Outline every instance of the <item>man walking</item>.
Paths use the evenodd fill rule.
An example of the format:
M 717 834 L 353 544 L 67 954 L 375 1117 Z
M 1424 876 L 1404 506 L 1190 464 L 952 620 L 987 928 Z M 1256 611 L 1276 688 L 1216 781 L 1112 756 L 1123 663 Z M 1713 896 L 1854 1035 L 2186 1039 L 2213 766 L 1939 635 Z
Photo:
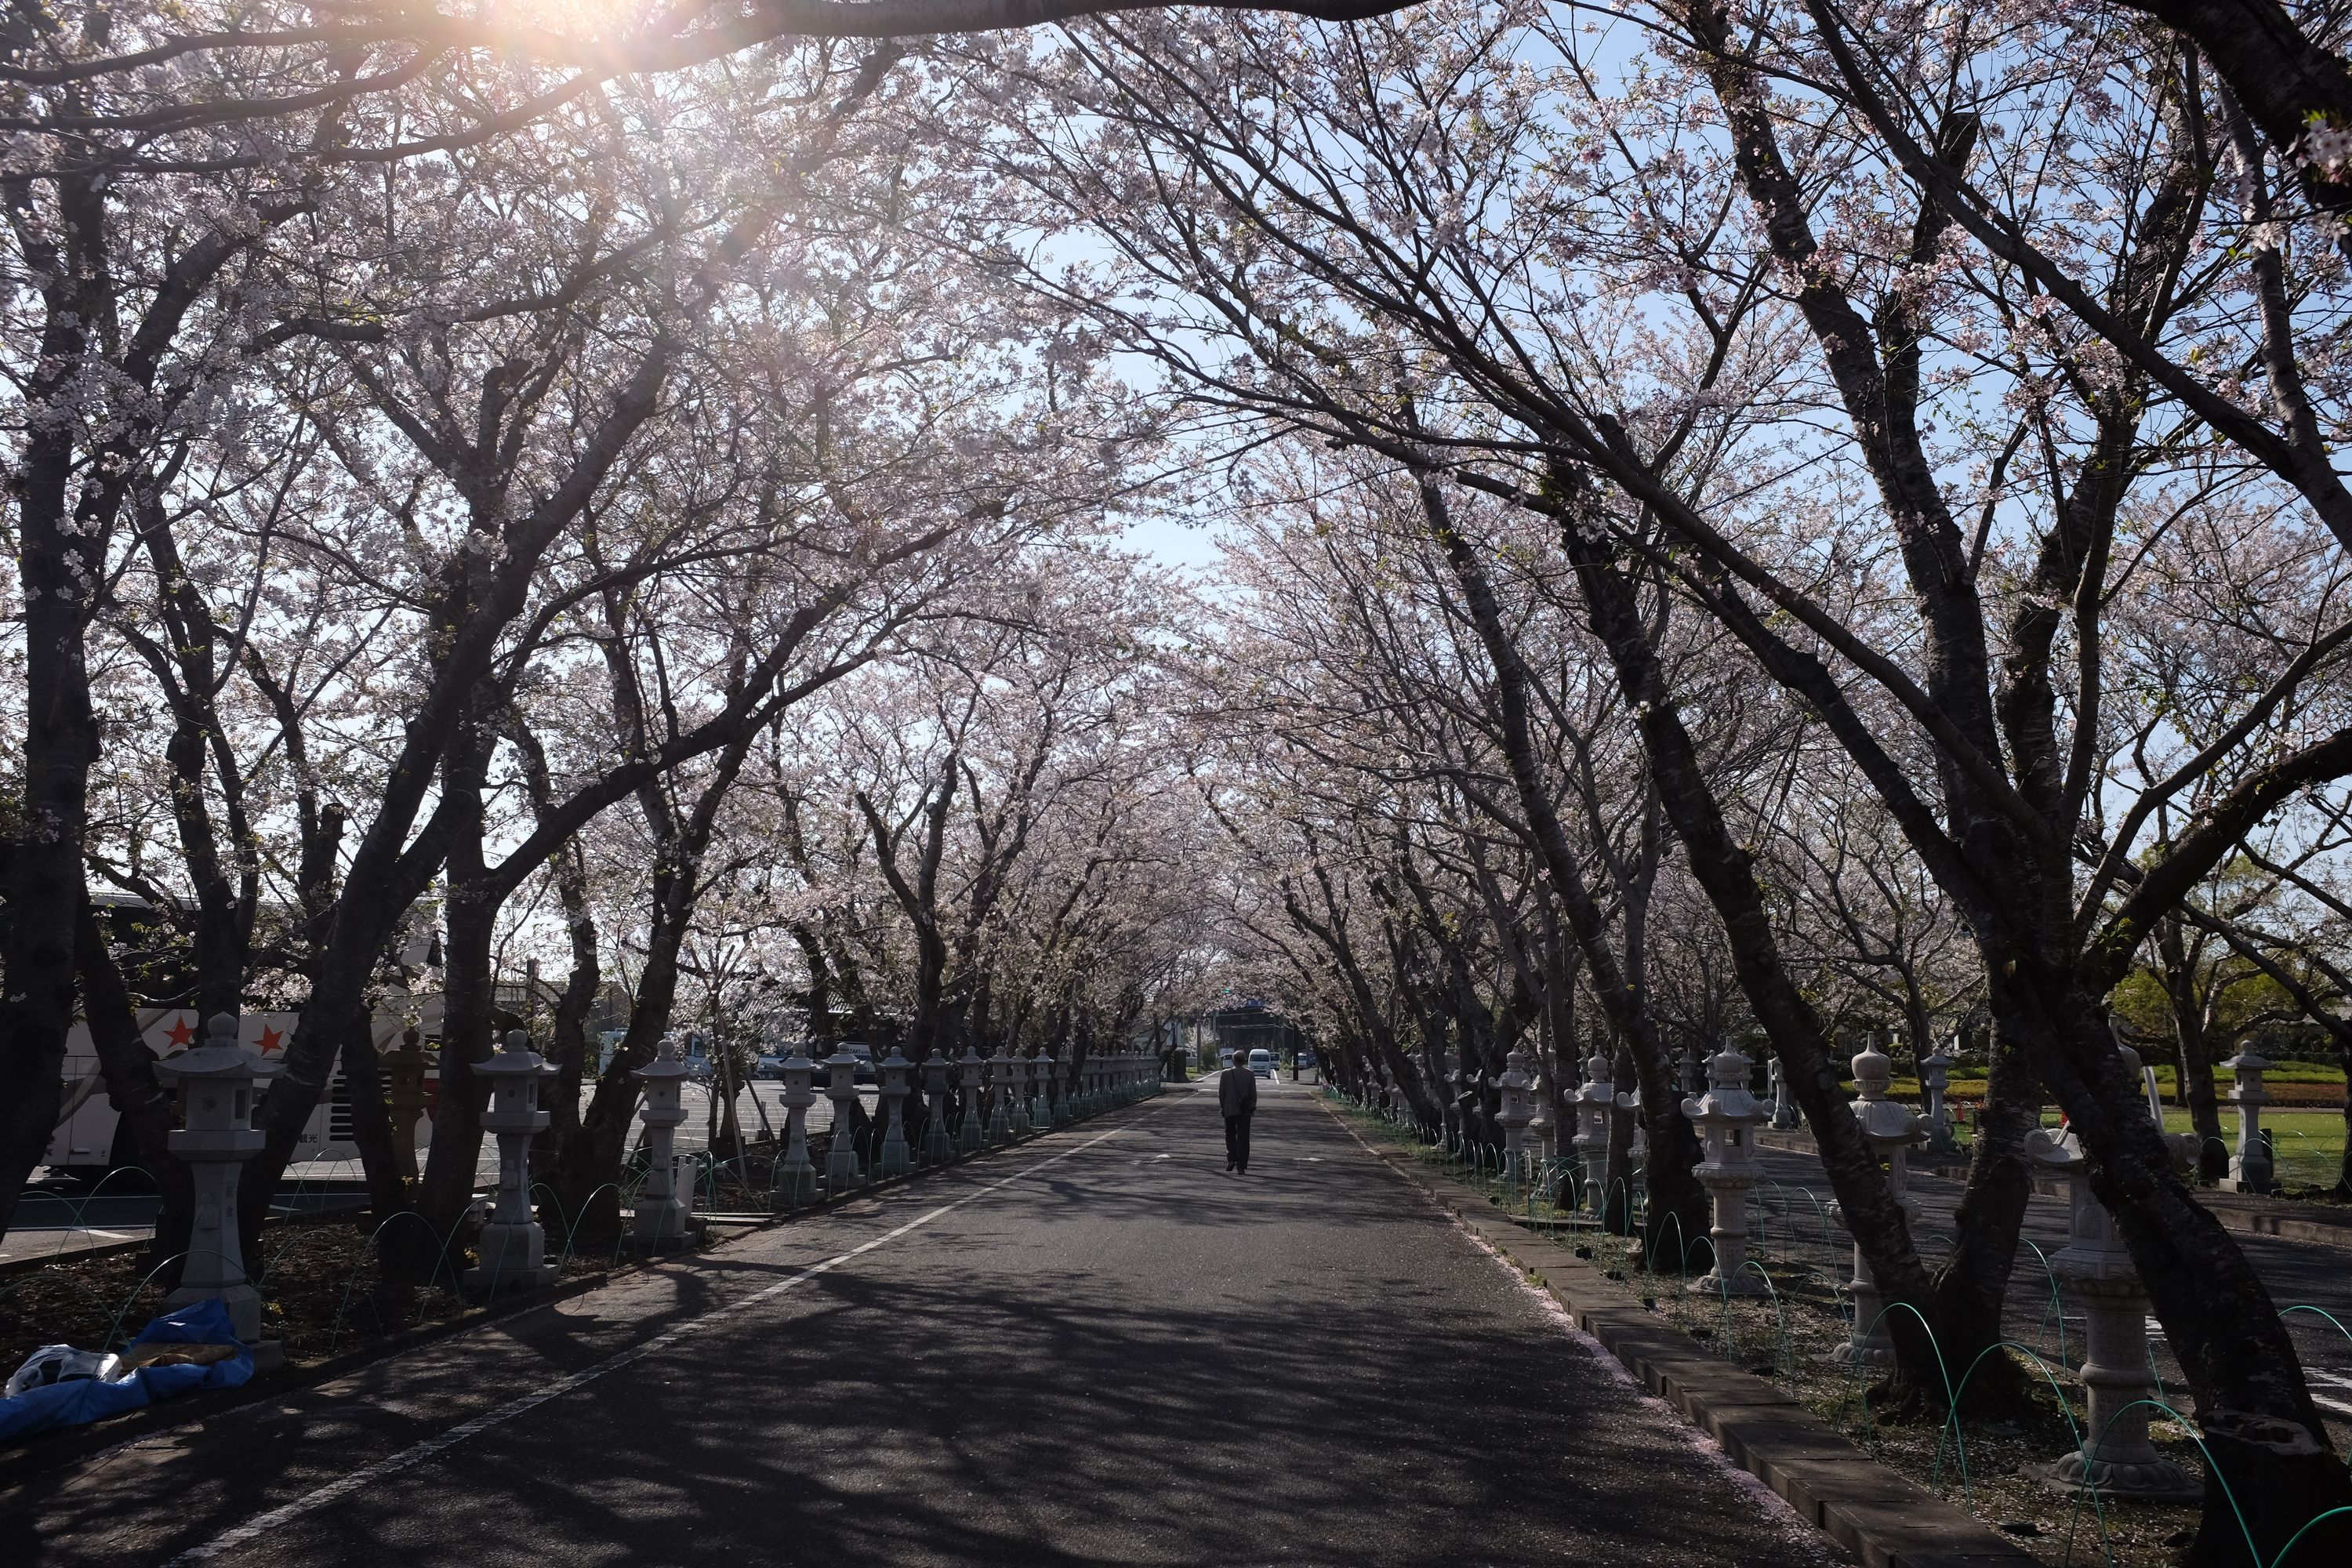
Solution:
M 1249 1157 L 1250 1121 L 1257 1102 L 1256 1076 L 1237 1054 L 1220 1077 L 1218 1089 L 1220 1107 L 1224 1118 L 1228 1170 L 1246 1174 Z

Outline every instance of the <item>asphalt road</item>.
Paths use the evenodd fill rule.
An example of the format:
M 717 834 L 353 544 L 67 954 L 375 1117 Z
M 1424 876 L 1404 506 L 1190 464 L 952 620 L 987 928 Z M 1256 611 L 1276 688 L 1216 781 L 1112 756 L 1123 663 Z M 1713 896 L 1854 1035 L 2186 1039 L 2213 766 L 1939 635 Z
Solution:
M 0 1562 L 15 1565 L 210 1562 L 245 1565 L 622 1563 L 1371 1565 L 1816 1563 L 1843 1559 L 1572 1337 L 1538 1296 L 1368 1153 L 1299 1087 L 1265 1086 L 1249 1177 L 1225 1175 L 1214 1099 L 1182 1090 L 833 1214 L 782 1227 L 382 1363 L 342 1381 L 166 1433 L 0 1495 Z

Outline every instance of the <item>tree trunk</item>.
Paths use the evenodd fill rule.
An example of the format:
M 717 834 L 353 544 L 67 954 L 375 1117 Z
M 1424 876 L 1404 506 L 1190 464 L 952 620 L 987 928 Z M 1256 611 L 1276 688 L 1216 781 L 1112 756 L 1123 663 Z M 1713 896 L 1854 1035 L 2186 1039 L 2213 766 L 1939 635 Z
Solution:
M 2041 1090 L 2020 1047 L 1996 1026 L 1990 1033 L 1989 1089 L 1979 1113 L 1969 1175 L 1956 1215 L 1954 1256 L 1934 1273 L 1931 1314 L 1946 1364 L 1955 1381 L 1975 1367 L 1966 1394 L 1970 1413 L 2011 1410 L 2028 1386 L 2006 1354 L 1983 1354 L 2002 1339 L 2002 1317 L 2023 1217 L 2032 1192 L 2032 1173 L 2023 1157 L 2024 1136 L 2040 1125 Z
M 150 1252 L 150 1267 L 181 1257 L 186 1251 L 193 1221 L 193 1184 L 185 1164 L 169 1149 L 168 1137 L 175 1119 L 174 1099 L 154 1069 L 154 1057 L 141 1037 L 132 998 L 99 925 L 93 906 L 85 899 L 75 926 L 76 960 L 85 999 L 85 1013 L 113 1109 L 133 1135 L 142 1165 L 154 1180 L 162 1198 Z M 176 1286 L 179 1271 L 175 1263 L 160 1278 L 166 1286 Z
M 82 370 L 88 333 L 97 316 L 97 281 L 53 280 L 38 360 L 24 402 L 34 416 L 15 481 L 26 678 L 22 798 L 14 805 L 5 863 L 5 984 L 0 984 L 0 1234 L 51 1140 L 61 1100 L 65 1041 L 74 1016 L 77 921 L 87 899 L 82 858 L 89 770 L 100 753 L 100 737 L 91 708 L 84 639 L 94 586 L 106 579 L 98 539 L 71 526 L 66 500 L 74 465 L 73 420 L 51 410 Z M 77 196 L 89 210 L 72 230 L 97 232 L 99 196 L 84 181 L 67 181 L 58 196 L 71 207 Z
M 2227 1175 L 2229 1145 L 2222 1136 L 2206 1036 L 2204 1009 L 2199 993 L 2195 965 L 2178 916 L 2156 922 L 2156 945 L 2164 971 L 2163 977 L 2178 1048 L 2179 1101 L 2189 1110 L 2193 1126 L 2200 1141 L 2197 1160 L 2200 1178 L 2210 1184 Z
M 487 1108 L 488 1088 L 472 1070 L 495 1051 L 493 950 L 500 896 L 495 891 L 483 853 L 483 789 L 495 739 L 477 705 L 448 749 L 443 781 L 444 796 L 454 807 L 446 845 L 446 901 L 445 906 L 443 1024 L 438 1089 L 428 1160 L 419 1184 L 417 1207 L 439 1246 L 450 1258 L 471 1239 L 457 1233 L 474 1194 L 483 1136 L 480 1116 Z
M 1654 1268 L 1662 1258 L 1671 1258 L 1678 1269 L 1694 1239 L 1707 1233 L 1712 1205 L 1691 1172 L 1701 1153 L 1696 1133 L 1680 1110 L 1679 1087 L 1669 1081 L 1667 1060 L 1639 987 L 1629 981 L 1609 942 L 1607 928 L 1545 783 L 1534 746 L 1526 701 L 1531 677 L 1506 626 L 1483 564 L 1467 540 L 1454 528 L 1435 479 L 1424 476 L 1420 487 L 1424 511 L 1463 592 L 1464 603 L 1495 673 L 1500 738 L 1521 806 L 1554 890 L 1592 975 L 1592 988 L 1634 1068 L 1648 1139 L 1644 1169 L 1648 1197 L 1644 1216 L 1644 1254 Z

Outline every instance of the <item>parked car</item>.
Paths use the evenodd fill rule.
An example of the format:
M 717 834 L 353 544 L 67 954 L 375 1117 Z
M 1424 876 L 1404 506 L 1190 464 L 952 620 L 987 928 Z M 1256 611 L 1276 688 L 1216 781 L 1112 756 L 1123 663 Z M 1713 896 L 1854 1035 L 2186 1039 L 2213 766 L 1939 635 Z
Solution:
M 755 1079 L 777 1079 L 782 1078 L 782 1056 L 767 1052 L 758 1057 L 753 1064 L 751 1075 Z
M 1318 1065 L 1317 1058 L 1313 1051 L 1302 1048 L 1295 1053 L 1294 1065 L 1297 1069 L 1303 1070 L 1315 1068 Z
M 844 1042 L 840 1048 L 859 1059 L 853 1072 L 853 1081 L 856 1083 L 875 1083 L 878 1081 L 876 1070 L 874 1051 L 872 1046 L 860 1042 Z
M 1273 1080 L 1276 1076 L 1275 1058 L 1270 1050 L 1264 1048 L 1255 1048 L 1249 1053 L 1248 1067 L 1255 1076 Z

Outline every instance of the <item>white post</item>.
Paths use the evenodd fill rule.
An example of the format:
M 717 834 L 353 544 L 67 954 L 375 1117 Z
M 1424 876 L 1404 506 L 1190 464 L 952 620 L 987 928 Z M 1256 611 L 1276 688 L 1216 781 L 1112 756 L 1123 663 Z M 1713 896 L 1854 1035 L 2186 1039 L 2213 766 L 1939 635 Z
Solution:
M 989 1060 L 991 1082 L 993 1101 L 987 1136 L 991 1144 L 1001 1145 L 1011 1142 L 1014 1134 L 1013 1114 L 1016 1091 L 1013 1079 L 1013 1061 L 1006 1046 L 1000 1044 L 998 1053 Z
M 1033 1066 L 1034 1095 L 1031 1120 L 1042 1130 L 1066 1121 L 1066 1109 L 1054 1092 L 1055 1087 L 1054 1078 L 1055 1063 L 1045 1045 L 1039 1045 Z
M 1766 1120 L 1766 1113 L 1748 1088 L 1752 1066 L 1748 1058 L 1728 1047 L 1708 1059 L 1708 1088 L 1703 1095 L 1684 1100 L 1681 1110 L 1700 1133 L 1704 1155 L 1693 1174 L 1711 1194 L 1713 1215 L 1709 1234 L 1715 1259 L 1710 1271 L 1688 1286 L 1692 1293 L 1745 1295 L 1767 1294 L 1765 1279 L 1744 1270 L 1748 1236 L 1746 1217 L 1749 1192 L 1764 1173 L 1755 1154 L 1752 1131 Z
M 1034 1058 L 1014 1053 L 1011 1055 L 1012 1127 L 1015 1137 L 1034 1131 L 1031 1104 L 1031 1091 L 1034 1075 Z
M 911 1152 L 905 1134 L 904 1100 L 909 1090 L 908 1073 L 913 1065 L 895 1043 L 879 1065 L 882 1082 L 879 1092 L 885 1110 L 885 1132 L 877 1152 L 877 1178 L 905 1174 L 911 1167 Z
M 921 1157 L 926 1165 L 939 1165 L 951 1161 L 955 1151 L 947 1121 L 950 1062 L 943 1047 L 934 1046 L 923 1062 L 928 1114 Z
M 1588 1079 L 1576 1095 L 1580 1130 L 1572 1141 L 1583 1166 L 1585 1208 L 1596 1216 L 1605 1212 L 1607 1195 L 1605 1190 L 1607 1153 L 1615 1098 L 1608 1056 L 1598 1049 L 1584 1062 Z
M 540 1087 L 558 1070 L 530 1048 L 528 1034 L 518 1028 L 507 1033 L 502 1050 L 473 1069 L 492 1083 L 492 1108 L 480 1117 L 483 1131 L 496 1134 L 499 1147 L 499 1174 L 491 1218 L 483 1227 L 478 1245 L 479 1265 L 465 1272 L 466 1286 L 492 1291 L 512 1285 L 539 1285 L 552 1282 L 557 1269 L 544 1261 L 544 1236 L 530 1205 L 530 1149 L 532 1139 L 550 1124 L 550 1112 L 540 1104 Z
M 979 1151 L 987 1141 L 983 1080 L 986 1060 L 969 1042 L 966 1050 L 959 1061 L 964 1113 L 957 1132 L 957 1146 L 960 1152 L 970 1153 Z
M 797 1046 L 780 1066 L 784 1087 L 779 1099 L 786 1115 L 786 1136 L 783 1160 L 777 1175 L 777 1189 L 789 1207 L 814 1200 L 818 1178 L 809 1152 L 807 1115 L 817 1097 L 812 1086 L 817 1065 Z
M 281 1069 L 252 1056 L 240 1046 L 237 1016 L 225 1012 L 208 1019 L 202 1046 L 159 1060 L 155 1070 L 178 1083 L 185 1095 L 185 1125 L 167 1134 L 168 1149 L 189 1165 L 194 1194 L 194 1218 L 178 1288 L 164 1300 L 167 1310 L 218 1296 L 224 1302 L 237 1338 L 250 1345 L 260 1343 L 260 1299 L 245 1274 L 237 1215 L 237 1191 L 243 1164 L 265 1144 L 265 1134 L 252 1128 L 256 1082 Z
M 1793 1099 L 1793 1091 L 1784 1067 L 1776 1053 L 1769 1065 L 1769 1070 L 1773 1100 L 1770 1125 L 1773 1129 L 1781 1131 L 1795 1130 L 1802 1127 L 1802 1116 Z
M 2070 1193 L 2069 1243 L 2048 1259 L 2051 1271 L 2080 1302 L 2084 1313 L 2085 1359 L 2079 1372 L 2087 1405 L 2079 1449 L 2034 1470 L 2046 1487 L 2069 1493 L 2086 1486 L 2102 1498 L 2147 1501 L 2190 1502 L 2202 1497 L 2202 1486 L 2155 1449 L 2148 1437 L 2150 1406 L 2141 1403 L 2153 1393 L 2147 1342 L 2147 1293 L 2105 1209 L 2089 1190 L 2082 1148 L 2072 1131 L 2035 1130 L 2025 1136 L 2028 1161 L 2042 1172 L 2064 1178 Z M 2198 1142 L 2193 1133 L 2165 1136 L 2174 1163 L 2183 1168 L 2193 1156 Z M 2137 1053 L 2118 1046 L 2136 1077 L 2139 1067 Z
M 1954 1059 L 1939 1047 L 1918 1063 L 1925 1102 L 1925 1120 L 1927 1137 L 1923 1152 L 1933 1154 L 1948 1154 L 1958 1152 L 1945 1105 L 1945 1097 Z
M 674 1248 L 687 1243 L 689 1205 L 677 1194 L 674 1134 L 687 1118 L 680 1091 L 687 1074 L 675 1037 L 664 1037 L 655 1059 L 634 1074 L 643 1083 L 643 1103 L 640 1114 L 649 1173 L 638 1191 L 632 1230 L 638 1243 L 650 1250 Z
M 2221 1064 L 2233 1071 L 2235 1083 L 2227 1099 L 2237 1110 L 2239 1123 L 2237 1145 L 2231 1161 L 2229 1175 L 2221 1184 L 2227 1190 L 2264 1194 L 2274 1190 L 2274 1167 L 2271 1151 L 2262 1139 L 2260 1128 L 2261 1107 L 2269 1100 L 2262 1075 L 2273 1064 L 2249 1047 Z
M 1526 1070 L 1527 1058 L 1524 1048 L 1514 1048 L 1506 1057 L 1506 1069 L 1496 1080 L 1501 1092 L 1501 1104 L 1496 1120 L 1503 1129 L 1505 1142 L 1503 1162 L 1504 1180 L 1516 1184 L 1523 1177 L 1524 1136 L 1529 1119 L 1529 1076 Z
M 823 1062 L 830 1076 L 824 1091 L 833 1107 L 826 1174 L 827 1193 L 835 1194 L 863 1184 L 866 1175 L 854 1145 L 854 1119 L 859 1101 L 854 1076 L 860 1058 L 847 1050 L 845 1044 Z
M 1885 1161 L 1889 1192 L 1908 1220 L 1916 1218 L 1919 1201 L 1906 1193 L 1907 1150 L 1923 1137 L 1916 1112 L 1888 1099 L 1893 1062 L 1872 1038 L 1850 1062 L 1857 1083 L 1857 1096 L 1850 1108 L 1874 1160 Z M 1832 1358 L 1837 1363 L 1880 1367 L 1895 1363 L 1893 1333 L 1883 1319 L 1884 1300 L 1857 1240 L 1853 1251 L 1853 1276 L 1850 1282 L 1855 1316 L 1848 1340 L 1836 1347 Z M 1840 1205 L 1831 1205 L 1831 1215 L 1843 1221 Z

